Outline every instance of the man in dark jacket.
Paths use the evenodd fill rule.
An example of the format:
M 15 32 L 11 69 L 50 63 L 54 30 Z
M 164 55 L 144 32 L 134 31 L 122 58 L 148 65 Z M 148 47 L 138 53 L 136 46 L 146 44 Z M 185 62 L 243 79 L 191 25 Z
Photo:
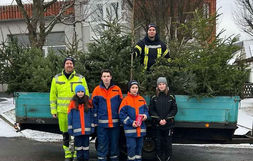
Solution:
M 156 131 L 155 133 L 156 137 L 156 152 L 157 160 L 160 161 L 167 161 L 171 160 L 172 152 L 172 129 L 174 122 L 174 116 L 176 115 L 177 111 L 177 106 L 176 101 L 174 96 L 169 94 L 169 90 L 167 85 L 167 81 L 165 77 L 159 77 L 157 81 L 157 88 L 156 95 L 153 96 L 150 103 L 150 114 L 154 124 Z
M 141 58 L 140 63 L 144 65 L 145 70 L 149 71 L 150 67 L 156 62 L 156 59 L 162 56 L 168 59 L 168 61 L 170 60 L 170 56 L 168 50 L 166 46 L 159 38 L 157 33 L 157 29 L 155 25 L 153 24 L 149 24 L 148 27 L 147 33 L 144 39 L 138 42 L 135 47 L 134 49 L 135 55 L 136 56 Z

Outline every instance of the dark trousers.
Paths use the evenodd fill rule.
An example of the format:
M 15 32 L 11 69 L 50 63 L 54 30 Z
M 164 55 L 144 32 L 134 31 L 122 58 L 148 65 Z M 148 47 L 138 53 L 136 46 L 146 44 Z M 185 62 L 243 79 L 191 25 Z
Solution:
M 97 151 L 98 161 L 107 161 L 107 156 L 109 156 L 110 160 L 111 161 L 118 161 L 119 159 L 119 143 L 120 127 L 107 128 L 99 127 L 98 125 L 97 130 L 97 134 L 98 144 Z
M 161 129 L 157 128 L 155 133 L 156 137 L 155 141 L 156 143 L 156 152 L 158 160 L 165 161 L 167 161 L 172 155 L 172 130 L 170 129 Z
M 77 153 L 77 159 L 80 160 L 89 160 L 89 135 L 81 135 L 79 136 L 75 136 L 74 139 L 75 149 Z
M 143 137 L 126 137 L 127 152 L 128 154 L 128 161 L 141 161 L 142 159 L 142 153 L 143 141 Z

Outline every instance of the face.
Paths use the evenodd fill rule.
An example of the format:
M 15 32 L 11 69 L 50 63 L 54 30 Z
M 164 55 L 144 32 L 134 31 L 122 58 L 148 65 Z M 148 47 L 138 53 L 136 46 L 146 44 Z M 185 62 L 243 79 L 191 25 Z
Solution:
M 70 60 L 68 60 L 65 62 L 64 69 L 66 73 L 70 73 L 73 72 L 74 68 L 73 62 Z
M 167 87 L 168 86 L 164 83 L 160 83 L 159 85 L 158 83 L 158 89 L 161 91 L 165 91 L 165 90 Z
M 130 91 L 131 94 L 136 95 L 138 94 L 138 86 L 135 84 L 131 86 Z
M 84 92 L 82 91 L 78 91 L 77 94 L 78 97 L 81 98 L 84 96 Z
M 150 27 L 148 30 L 148 37 L 150 38 L 154 38 L 156 34 L 156 29 L 154 27 Z
M 102 80 L 104 84 L 110 84 L 112 77 L 109 72 L 103 72 L 101 77 L 101 81 Z

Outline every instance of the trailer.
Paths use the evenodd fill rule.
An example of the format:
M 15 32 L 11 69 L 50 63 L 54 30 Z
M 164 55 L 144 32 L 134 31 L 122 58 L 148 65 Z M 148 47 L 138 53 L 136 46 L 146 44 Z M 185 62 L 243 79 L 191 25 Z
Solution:
M 240 100 L 239 96 L 222 96 L 199 98 L 194 98 L 184 95 L 175 95 L 178 107 L 178 112 L 175 118 L 173 141 L 175 143 L 192 143 L 196 144 L 209 143 L 221 143 L 225 144 L 236 143 L 253 143 L 252 132 L 252 128 L 247 135 L 239 136 L 234 135 L 234 133 L 237 128 L 238 109 Z M 52 118 L 50 112 L 49 97 L 49 93 L 27 92 L 17 92 L 15 95 L 15 103 L 16 121 L 21 130 L 27 128 L 40 130 L 54 132 L 59 132 L 57 119 Z M 155 156 L 151 153 L 153 153 L 155 149 L 154 137 L 152 124 L 150 118 L 147 122 L 147 135 L 144 139 L 144 143 L 143 154 Z M 122 129 L 121 141 L 124 145 L 124 133 Z M 145 96 L 148 105 L 150 101 L 150 96 Z M 124 146 L 121 149 L 125 150 Z

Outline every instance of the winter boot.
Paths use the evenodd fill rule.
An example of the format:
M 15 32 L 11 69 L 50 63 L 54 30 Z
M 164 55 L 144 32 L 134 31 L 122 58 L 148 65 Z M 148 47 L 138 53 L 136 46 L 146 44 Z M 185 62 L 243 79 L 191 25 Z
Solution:
M 74 160 L 72 161 L 78 161 L 80 160 L 76 157 L 72 159 Z
M 169 157 L 171 156 L 167 157 L 165 161 L 171 161 L 171 157 Z
M 162 161 L 162 157 L 157 154 L 156 155 L 157 161 Z
M 65 158 L 65 160 L 63 161 L 72 161 L 72 158 Z

